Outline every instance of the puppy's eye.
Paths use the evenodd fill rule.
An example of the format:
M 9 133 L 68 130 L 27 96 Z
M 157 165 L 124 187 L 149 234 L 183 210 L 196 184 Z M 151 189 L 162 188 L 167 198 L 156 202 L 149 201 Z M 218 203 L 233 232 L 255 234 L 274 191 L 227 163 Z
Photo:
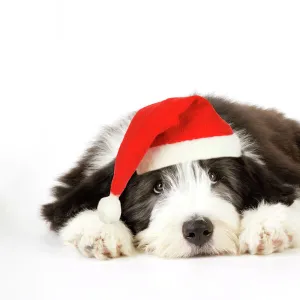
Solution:
M 210 171 L 209 172 L 208 174 L 210 179 L 213 184 L 216 183 L 217 183 L 218 179 L 218 175 L 214 172 Z
M 157 181 L 154 186 L 153 191 L 155 194 L 161 194 L 163 192 L 164 186 L 163 182 L 160 180 L 161 181 Z

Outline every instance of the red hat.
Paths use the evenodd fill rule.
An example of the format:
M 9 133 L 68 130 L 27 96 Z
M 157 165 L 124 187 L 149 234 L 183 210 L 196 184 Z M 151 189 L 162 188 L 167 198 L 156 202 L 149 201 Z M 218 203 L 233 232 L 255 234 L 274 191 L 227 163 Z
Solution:
M 121 215 L 121 208 L 119 197 L 126 187 L 129 180 L 134 173 L 141 174 L 173 165 L 189 161 L 209 159 L 221 157 L 237 157 L 241 156 L 241 147 L 239 139 L 230 126 L 217 113 L 212 106 L 209 101 L 202 97 L 196 95 L 194 96 L 179 98 L 170 98 L 143 108 L 136 113 L 131 122 L 120 146 L 115 162 L 114 174 L 111 186 L 110 195 L 100 200 L 98 207 L 98 211 L 102 221 L 108 223 L 118 221 Z

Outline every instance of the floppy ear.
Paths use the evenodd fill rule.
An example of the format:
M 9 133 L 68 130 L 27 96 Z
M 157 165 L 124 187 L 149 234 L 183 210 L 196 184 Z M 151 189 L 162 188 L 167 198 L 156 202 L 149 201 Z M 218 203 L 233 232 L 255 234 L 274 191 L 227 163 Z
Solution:
M 80 212 L 87 209 L 96 209 L 97 206 L 100 199 L 109 195 L 114 169 L 114 161 L 103 168 L 97 171 L 90 176 L 82 180 L 78 185 L 73 187 L 68 193 L 62 192 L 58 194 L 56 190 L 56 201 L 42 206 L 41 213 L 44 219 L 49 222 L 52 230 L 57 231 L 71 218 Z
M 245 206 L 254 207 L 258 205 L 261 200 L 263 200 L 268 203 L 282 203 L 287 205 L 291 205 L 296 197 L 296 191 L 294 187 L 286 184 L 281 181 L 274 173 L 270 171 L 266 165 L 259 164 L 250 158 L 243 156 L 242 158 L 244 166 L 245 172 L 242 179 L 247 186 L 244 191 L 248 193 L 248 200 Z

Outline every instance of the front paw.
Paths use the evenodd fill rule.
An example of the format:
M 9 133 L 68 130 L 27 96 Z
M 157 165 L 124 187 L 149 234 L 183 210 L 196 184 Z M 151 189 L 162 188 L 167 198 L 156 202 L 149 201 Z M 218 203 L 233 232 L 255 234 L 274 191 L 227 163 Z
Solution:
M 261 224 L 254 228 L 250 228 L 246 229 L 241 233 L 240 238 L 240 253 L 261 254 L 270 254 L 276 252 L 281 252 L 291 247 L 293 239 L 292 235 L 283 228 L 281 227 L 269 227 L 265 225 Z
M 101 222 L 96 211 L 86 211 L 79 214 L 66 225 L 60 232 L 61 236 L 65 244 L 70 244 L 76 247 L 80 253 L 87 257 L 93 257 L 102 260 L 124 256 L 129 256 L 134 254 L 134 249 L 132 239 L 132 235 L 128 228 L 121 221 L 111 224 L 105 224 Z
M 281 252 L 291 247 L 293 242 L 293 237 L 286 225 L 286 207 L 280 204 L 267 206 L 265 205 L 260 207 L 256 210 L 246 212 L 242 221 L 241 232 L 239 239 L 240 249 L 240 254 L 246 253 L 262 255 L 270 254 L 276 252 Z

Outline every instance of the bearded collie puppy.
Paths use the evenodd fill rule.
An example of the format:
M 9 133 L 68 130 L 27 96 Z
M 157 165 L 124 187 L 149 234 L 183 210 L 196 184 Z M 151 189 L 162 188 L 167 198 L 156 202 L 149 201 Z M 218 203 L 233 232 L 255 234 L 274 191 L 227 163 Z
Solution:
M 141 175 L 133 174 L 121 196 L 122 210 L 121 220 L 112 224 L 105 224 L 101 222 L 96 209 L 100 199 L 109 195 L 116 155 L 133 114 L 110 126 L 104 128 L 97 139 L 72 169 L 58 179 L 58 183 L 53 189 L 55 202 L 43 205 L 41 212 L 43 217 L 58 234 L 65 244 L 74 245 L 85 257 L 94 257 L 101 260 L 132 255 L 138 250 L 169 258 L 203 255 L 238 254 L 269 254 L 300 246 L 300 206 L 299 195 L 300 173 L 300 124 L 273 110 L 266 110 L 253 106 L 243 105 L 221 98 L 206 96 L 216 111 L 232 128 L 239 138 L 242 148 L 242 157 L 221 158 L 188 162 L 170 166 Z M 194 206 L 195 195 L 198 205 Z

